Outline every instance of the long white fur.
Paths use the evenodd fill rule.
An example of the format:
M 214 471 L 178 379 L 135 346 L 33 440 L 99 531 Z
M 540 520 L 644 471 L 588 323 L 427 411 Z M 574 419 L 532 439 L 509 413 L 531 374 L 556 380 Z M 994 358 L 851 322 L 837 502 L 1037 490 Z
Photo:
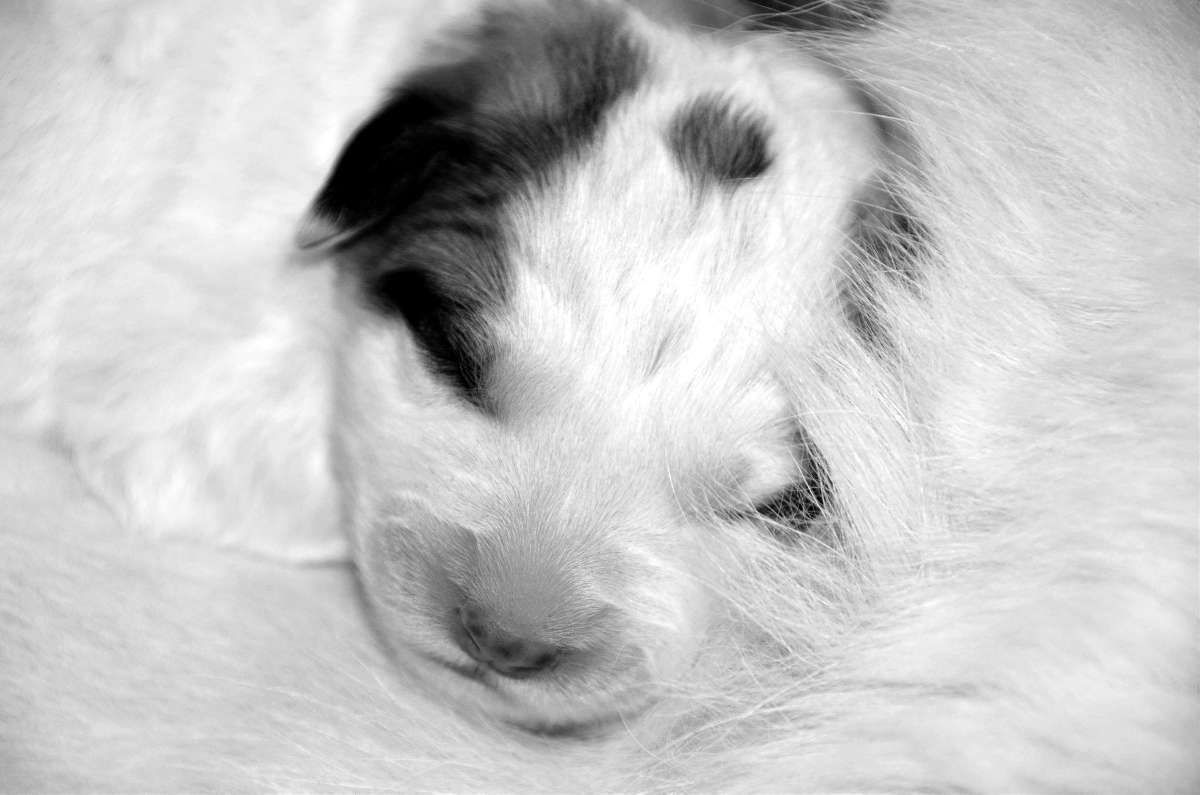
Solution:
M 721 589 L 718 637 L 658 710 L 603 741 L 533 739 L 432 700 L 378 650 L 346 569 L 292 569 L 121 530 L 50 449 L 15 436 L 5 445 L 0 543 L 0 767 L 9 790 L 418 790 L 1187 791 L 1197 786 L 1197 522 L 1196 13 L 1189 5 L 1106 2 L 970 4 L 916 0 L 898 6 L 874 35 L 805 44 L 893 106 L 921 158 L 893 177 L 940 245 L 921 266 L 929 280 L 920 299 L 888 294 L 885 321 L 905 330 L 893 367 L 884 367 L 822 311 L 778 345 L 794 403 L 833 471 L 862 554 L 857 569 L 837 568 L 819 555 L 783 566 L 773 543 L 737 529 L 703 548 L 703 568 Z M 416 9 L 401 5 L 281 3 L 249 9 L 233 4 L 6 7 L 4 107 L 2 181 L 6 219 L 1 390 L 12 435 L 44 427 L 69 447 L 88 487 L 143 527 L 277 553 L 280 537 L 329 526 L 323 455 L 310 453 L 326 422 L 327 274 L 283 265 L 285 236 L 350 124 L 368 108 L 379 85 L 411 58 Z M 290 547 L 293 558 L 338 557 L 340 537 L 319 532 Z M 304 478 L 245 454 L 273 449 Z M 248 396 L 227 386 L 248 376 L 261 390 Z M 272 520 L 281 502 L 297 512 Z

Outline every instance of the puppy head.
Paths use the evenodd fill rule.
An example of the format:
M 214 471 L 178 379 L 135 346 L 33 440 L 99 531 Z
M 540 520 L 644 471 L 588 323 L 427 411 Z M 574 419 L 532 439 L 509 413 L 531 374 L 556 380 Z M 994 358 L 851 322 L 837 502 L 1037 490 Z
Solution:
M 657 26 L 615 4 L 529 4 L 487 14 L 454 57 L 408 78 L 350 140 L 298 235 L 302 246 L 327 250 L 339 268 L 347 327 L 341 361 L 336 439 L 361 571 L 383 631 L 402 658 L 457 698 L 526 727 L 563 727 L 627 715 L 653 700 L 663 686 L 687 678 L 717 605 L 709 544 L 731 530 L 772 533 L 783 543 L 819 519 L 829 495 L 815 452 L 777 375 L 787 328 L 825 302 L 853 200 L 873 168 L 876 138 L 852 96 L 835 78 L 769 40 L 700 39 Z

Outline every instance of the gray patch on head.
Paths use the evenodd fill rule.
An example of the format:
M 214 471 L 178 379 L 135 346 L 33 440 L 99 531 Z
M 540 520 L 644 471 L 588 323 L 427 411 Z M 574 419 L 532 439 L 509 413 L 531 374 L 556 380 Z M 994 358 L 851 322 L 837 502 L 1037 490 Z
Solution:
M 710 95 L 695 100 L 677 113 L 669 125 L 668 144 L 683 170 L 701 186 L 715 183 L 735 186 L 763 174 L 771 165 L 768 128 L 765 121 L 755 114 L 737 109 L 728 99 L 715 95 Z

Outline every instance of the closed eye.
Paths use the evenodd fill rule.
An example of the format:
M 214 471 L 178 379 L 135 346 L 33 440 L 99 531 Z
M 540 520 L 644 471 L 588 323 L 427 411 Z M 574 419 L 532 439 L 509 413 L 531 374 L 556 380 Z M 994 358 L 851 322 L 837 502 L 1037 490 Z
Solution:
M 811 534 L 830 525 L 830 511 L 832 507 L 832 488 L 826 466 L 814 445 L 803 437 L 798 445 L 801 452 L 802 477 L 762 498 L 755 501 L 750 509 L 742 512 L 743 516 L 755 520 L 771 535 L 782 543 L 795 543 L 801 535 Z
M 828 496 L 820 481 L 806 481 L 790 485 L 755 504 L 749 514 L 762 523 L 764 529 L 778 540 L 785 543 L 794 542 L 797 535 L 805 532 L 824 515 Z

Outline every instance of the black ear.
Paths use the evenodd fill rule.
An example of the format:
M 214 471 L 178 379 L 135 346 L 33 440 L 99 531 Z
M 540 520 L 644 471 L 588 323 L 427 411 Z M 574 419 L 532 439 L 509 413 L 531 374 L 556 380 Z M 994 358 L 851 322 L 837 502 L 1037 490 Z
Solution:
M 456 36 L 458 60 L 417 73 L 408 79 L 351 138 L 295 236 L 300 248 L 347 246 L 386 226 L 398 237 L 421 234 L 436 226 L 447 232 L 454 228 L 476 235 L 479 216 L 492 217 L 500 201 L 591 141 L 609 109 L 623 95 L 635 89 L 645 68 L 645 55 L 627 30 L 619 5 L 564 4 L 485 8 L 481 18 Z M 390 222 L 404 218 L 403 230 Z
M 295 233 L 295 244 L 303 249 L 340 247 L 371 231 L 378 224 L 417 201 L 442 164 L 460 161 L 468 156 L 472 144 L 462 130 L 462 121 L 470 112 L 476 92 L 475 77 L 478 70 L 467 63 L 425 71 L 410 78 L 385 101 L 379 110 L 357 130 L 341 153 L 334 168 Z

